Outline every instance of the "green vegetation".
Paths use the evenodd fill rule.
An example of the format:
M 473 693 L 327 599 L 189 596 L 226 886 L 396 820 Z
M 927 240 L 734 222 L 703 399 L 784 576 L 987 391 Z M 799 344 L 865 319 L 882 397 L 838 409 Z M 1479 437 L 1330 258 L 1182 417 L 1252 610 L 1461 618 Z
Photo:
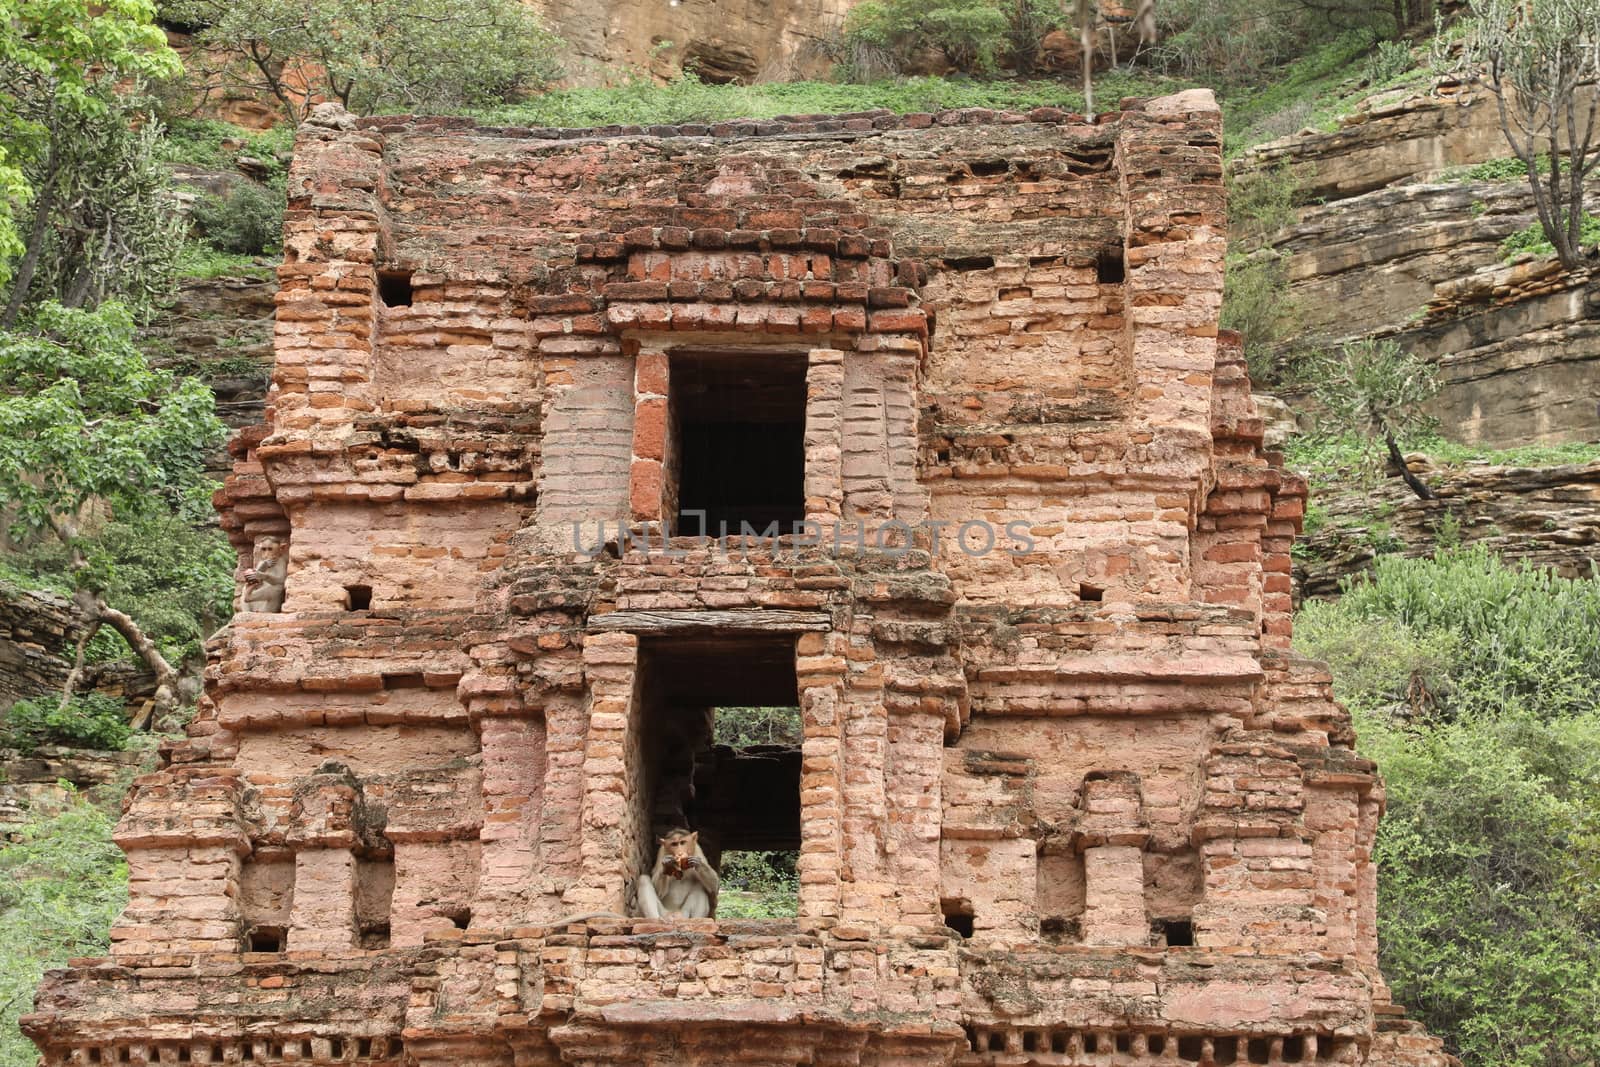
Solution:
M 219 251 L 203 241 L 193 240 L 185 243 L 175 267 L 180 278 L 209 279 L 226 277 L 271 278 L 276 270 L 272 265 L 253 255 Z
M 0 286 L 10 282 L 12 295 L 5 314 L 7 324 L 14 320 L 31 283 L 57 202 L 71 200 L 80 183 L 100 176 L 68 165 L 70 157 L 82 158 L 97 139 L 129 140 L 126 105 L 143 79 L 171 77 L 180 71 L 180 63 L 153 22 L 153 7 L 145 0 L 14 0 L 7 6 L 4 31 L 0 31 Z
M 292 151 L 294 129 L 286 122 L 264 131 L 254 131 L 223 121 L 176 117 L 169 122 L 159 155 L 163 162 L 221 170 L 235 170 L 241 166 L 241 161 L 255 161 L 250 165 L 264 168 L 267 182 L 280 182 L 287 174 L 287 160 Z
M 281 244 L 285 203 L 282 189 L 270 191 L 252 183 L 239 184 L 225 198 L 209 196 L 195 205 L 191 217 L 209 245 L 224 253 L 258 255 L 277 251 Z
M 756 745 L 799 745 L 802 739 L 802 727 L 799 709 L 795 707 L 729 707 L 716 709 L 714 721 L 714 744 L 740 748 Z
M 785 115 L 852 112 L 883 108 L 900 114 L 968 107 L 1021 110 L 1047 105 L 1077 111 L 1084 105 L 1081 91 L 1057 81 L 975 81 L 929 77 L 916 77 L 859 84 L 824 82 L 766 83 L 748 86 L 707 84 L 688 74 L 663 87 L 639 78 L 616 88 L 555 89 L 518 104 L 472 112 L 483 121 L 511 125 L 584 127 L 611 125 L 645 125 L 724 121 L 738 118 L 765 119 Z M 1097 90 L 1107 98 L 1162 95 L 1192 84 L 1150 75 L 1118 72 L 1097 78 Z
M 1318 405 L 1320 432 L 1365 443 L 1373 467 L 1381 455 L 1421 499 L 1432 499 L 1431 490 L 1406 467 L 1402 445 L 1413 445 L 1418 437 L 1434 431 L 1434 423 L 1423 408 L 1440 390 L 1434 366 L 1400 349 L 1395 342 L 1369 339 L 1345 343 L 1336 350 L 1325 350 L 1306 357 L 1305 372 Z
M 1483 162 L 1478 164 L 1450 168 L 1441 175 L 1442 180 L 1450 182 L 1481 181 L 1509 182 L 1527 180 L 1527 167 L 1521 160 L 1513 156 Z M 1548 173 L 1550 163 L 1548 154 L 1540 154 L 1535 161 L 1539 174 Z
M 127 868 L 122 853 L 110 840 L 114 817 L 87 803 L 74 803 L 61 814 L 32 818 L 14 842 L 0 843 L 0 1067 L 34 1067 L 38 1052 L 17 1028 L 18 1017 L 31 1009 L 34 994 L 45 971 L 74 957 L 103 954 L 108 947 L 108 928 L 126 902 Z
M 961 72 L 992 75 L 997 69 L 1001 53 L 1007 46 L 1010 19 L 1000 3 L 990 0 L 867 0 L 850 10 L 843 33 L 848 44 L 856 48 L 865 47 L 884 52 L 897 70 L 909 67 L 920 53 L 936 48 Z M 1010 6 L 1038 30 L 1047 31 L 1062 18 L 1060 10 L 1031 0 L 1018 0 Z
M 1241 173 L 1231 168 L 1225 174 L 1227 184 L 1230 233 L 1248 243 L 1268 236 L 1296 222 L 1295 198 L 1298 191 L 1298 183 L 1292 171 L 1282 166 Z
M 1448 467 L 1483 465 L 1535 468 L 1600 461 L 1600 443 L 1539 444 L 1503 449 L 1495 449 L 1452 442 L 1432 433 L 1421 433 L 1408 441 L 1413 449 L 1427 454 L 1436 465 Z M 1290 468 L 1309 472 L 1317 482 L 1337 483 L 1364 474 L 1375 473 L 1369 461 L 1370 445 L 1357 434 L 1302 434 L 1291 438 L 1285 449 Z
M 55 695 L 18 701 L 0 715 L 0 747 L 30 752 L 45 743 L 106 750 L 120 750 L 127 743 L 130 733 L 121 701 L 97 693 L 78 694 L 63 704 Z
M 719 874 L 722 880 L 717 911 L 718 918 L 737 919 L 791 918 L 797 914 L 799 881 L 796 867 L 798 853 L 777 851 L 755 852 L 728 851 L 723 854 Z
M 1511 569 L 1481 550 L 1442 551 L 1433 559 L 1380 558 L 1370 580 L 1352 584 L 1337 603 L 1307 603 L 1296 621 L 1296 650 L 1330 662 L 1337 694 L 1355 714 L 1362 752 L 1378 761 L 1387 783 L 1388 809 L 1378 835 L 1380 961 L 1398 1000 L 1409 1006 L 1468 1063 L 1540 1067 L 1595 1062 L 1600 1044 L 1591 1022 L 1600 1011 L 1600 869 L 1600 647 L 1592 638 L 1600 618 L 1600 581 L 1567 581 L 1543 571 Z
M 104 625 L 116 630 L 157 677 L 156 712 L 165 714 L 176 706 L 179 674 L 142 623 L 112 600 L 142 581 L 132 575 L 141 561 L 169 546 L 150 544 L 151 533 L 175 537 L 208 508 L 212 484 L 204 474 L 205 455 L 227 432 L 214 413 L 214 397 L 202 383 L 152 368 L 136 343 L 133 318 L 121 305 L 109 302 L 90 312 L 48 303 L 34 308 L 18 328 L 0 333 L 0 503 L 9 518 L 11 536 L 23 545 L 55 539 L 79 609 L 88 621 L 85 642 Z M 171 603 L 167 583 L 183 572 L 157 566 L 149 594 L 156 609 Z M 83 522 L 82 516 L 107 508 L 117 521 L 98 531 Z M 78 680 L 76 670 L 68 678 L 62 698 L 70 697 Z M 131 527 L 131 536 L 117 540 L 109 531 Z M 158 626 L 159 609 L 145 621 Z
M 1425 73 L 1416 69 L 1392 75 L 1384 85 L 1373 85 L 1362 78 L 1362 67 L 1377 45 L 1371 31 L 1353 30 L 1338 35 L 1273 72 L 1270 78 L 1246 81 L 1222 92 L 1228 155 L 1233 156 L 1255 144 L 1291 134 L 1306 127 L 1330 131 L 1364 97 L 1377 90 L 1421 79 Z
M 1501 258 L 1508 262 L 1523 254 L 1531 254 L 1535 256 L 1547 256 L 1557 254 L 1556 246 L 1550 240 L 1542 223 L 1537 221 L 1510 235 L 1500 243 Z M 1579 232 L 1579 246 L 1587 248 L 1600 243 L 1600 218 L 1585 212 L 1582 216 Z
M 1240 333 L 1247 367 L 1253 381 L 1260 383 L 1276 382 L 1282 378 L 1282 344 L 1290 335 L 1293 322 L 1293 308 L 1282 258 L 1269 250 L 1250 255 L 1231 253 L 1226 260 L 1220 326 Z
M 212 88 L 270 94 L 296 122 L 307 115 L 316 96 L 334 100 L 353 111 L 435 111 L 499 103 L 542 87 L 559 74 L 558 44 L 531 8 L 514 0 L 375 0 L 357 5 L 335 0 L 257 0 L 243 4 L 227 0 L 166 0 L 162 9 L 168 17 L 200 27 L 195 41 L 223 60 L 214 70 L 190 72 Z M 310 76 L 309 93 L 294 76 Z

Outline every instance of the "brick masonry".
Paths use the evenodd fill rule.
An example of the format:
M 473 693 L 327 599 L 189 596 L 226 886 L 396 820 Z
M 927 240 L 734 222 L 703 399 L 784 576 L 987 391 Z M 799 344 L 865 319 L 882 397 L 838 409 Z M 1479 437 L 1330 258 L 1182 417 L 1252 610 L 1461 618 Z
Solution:
M 1092 124 L 1060 111 L 824 116 L 700 126 L 561 130 L 489 129 L 456 119 L 355 119 L 325 107 L 301 131 L 293 170 L 267 422 L 234 442 L 235 470 L 216 500 L 245 567 L 261 537 L 287 538 L 290 564 L 282 613 L 240 615 L 212 645 L 206 692 L 191 731 L 131 792 L 117 838 L 130 857 L 133 887 L 109 956 L 52 974 L 25 1025 L 47 1063 L 702 1064 L 1446 1064 L 1437 1042 L 1402 1017 L 1377 972 L 1371 846 L 1383 792 L 1320 668 L 1290 654 L 1290 560 L 1307 490 L 1266 451 L 1235 338 L 1218 335 L 1224 242 L 1219 113 L 1208 92 L 1139 101 Z M 664 804 L 655 745 L 662 648 L 744 648 L 792 640 L 799 744 L 799 916 L 789 921 L 566 919 L 578 912 L 626 910 Z M 752 366 L 803 359 L 805 534 L 779 543 L 663 541 L 683 491 L 675 369 L 708 353 Z M 745 669 L 734 655 L 692 674 L 701 686 Z M 573 523 L 612 529 L 577 552 Z

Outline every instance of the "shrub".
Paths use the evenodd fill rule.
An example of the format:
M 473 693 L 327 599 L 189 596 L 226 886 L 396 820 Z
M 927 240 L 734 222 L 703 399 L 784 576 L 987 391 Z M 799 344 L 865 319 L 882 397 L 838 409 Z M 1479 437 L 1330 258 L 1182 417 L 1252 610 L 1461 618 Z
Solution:
M 1307 604 L 1298 621 L 1297 645 L 1348 669 L 1360 660 L 1347 660 L 1326 644 L 1337 625 L 1397 625 L 1444 663 L 1430 673 L 1438 680 L 1440 717 L 1463 719 L 1511 713 L 1550 718 L 1576 714 L 1600 705 L 1600 644 L 1593 636 L 1600 631 L 1600 579 L 1567 580 L 1544 568 L 1510 568 L 1479 545 L 1462 549 L 1441 551 L 1430 559 L 1385 557 L 1378 560 L 1368 579 L 1348 582 L 1337 605 Z M 1356 694 L 1378 692 L 1364 685 L 1354 693 L 1341 691 L 1340 696 L 1363 708 L 1387 707 L 1390 701 L 1367 701 Z M 1414 657 L 1393 655 L 1385 652 L 1398 672 Z
M 251 182 L 238 184 L 225 198 L 207 196 L 196 203 L 191 217 L 209 244 L 221 252 L 256 256 L 276 249 L 281 245 L 285 208 L 284 196 L 282 190 L 271 190 Z
M 1404 40 L 1386 40 L 1380 42 L 1363 67 L 1362 74 L 1364 80 L 1374 87 L 1382 85 L 1413 68 L 1414 62 L 1410 47 Z
M 55 694 L 20 700 L 8 710 L 0 724 L 0 745 L 31 752 L 42 744 L 60 744 L 75 747 L 108 750 L 122 750 L 130 735 L 122 702 L 98 693 L 76 695 L 63 707 Z
M 1288 283 L 1282 260 L 1270 251 L 1249 256 L 1234 254 L 1227 257 L 1221 316 L 1221 326 L 1241 333 L 1244 354 L 1252 380 L 1259 384 L 1277 381 L 1280 372 L 1278 347 L 1292 326 L 1292 307 L 1288 292 Z
M 317 97 L 336 100 L 360 114 L 386 110 L 429 112 L 507 102 L 546 85 L 559 74 L 559 41 L 543 27 L 534 9 L 515 0 L 374 0 L 354 5 L 337 0 L 167 0 L 162 11 L 170 19 L 199 25 L 196 41 L 225 62 L 216 74 L 217 88 L 240 88 L 275 95 L 294 121 L 302 120 Z M 311 85 L 285 75 L 286 71 L 310 72 Z
M 107 950 L 109 927 L 126 902 L 127 867 L 121 850 L 112 843 L 113 816 L 87 803 L 76 803 L 57 815 L 32 817 L 12 842 L 0 841 L 0 1067 L 35 1067 L 39 1052 L 18 1030 L 18 1017 L 31 1009 L 34 993 L 46 970 L 64 965 L 69 958 L 102 954 Z
M 1541 223 L 1536 221 L 1523 229 L 1511 234 L 1502 241 L 1499 248 L 1502 259 L 1507 262 L 1524 253 L 1530 253 L 1536 256 L 1548 256 L 1556 254 L 1556 248 L 1547 235 Z M 1585 212 L 1580 225 L 1580 242 L 1585 248 L 1600 243 L 1600 218 Z
M 730 851 L 723 853 L 720 873 L 722 888 L 718 903 L 718 918 L 779 918 L 792 917 L 797 913 L 799 881 L 796 866 L 798 856 L 796 852 L 769 851 L 763 852 Z
M 1239 173 L 1230 169 L 1227 176 L 1230 232 L 1247 240 L 1260 239 L 1295 223 L 1298 217 L 1294 204 L 1298 183 L 1293 173 L 1283 166 Z
M 1600 1012 L 1600 923 L 1597 919 L 1596 864 L 1600 831 L 1600 716 L 1591 709 L 1572 719 L 1546 722 L 1535 716 L 1503 715 L 1443 724 L 1424 730 L 1398 729 L 1370 716 L 1359 720 L 1363 752 L 1377 759 L 1386 778 L 1387 808 L 1373 853 L 1379 867 L 1379 961 L 1397 1000 L 1411 1008 L 1467 1063 L 1547 1067 L 1600 1062 L 1600 1037 L 1592 1023 Z
M 1007 40 L 1011 22 L 994 0 L 868 0 L 852 8 L 845 22 L 846 39 L 888 50 L 903 69 L 912 65 L 918 53 L 929 48 L 939 49 L 953 66 L 966 73 L 992 74 Z
M 1567 1067 L 1600 1059 L 1593 1019 L 1600 1008 L 1600 746 L 1600 650 L 1593 639 L 1600 607 L 1600 580 L 1564 581 L 1543 570 L 1509 568 L 1484 550 L 1441 551 L 1434 559 L 1381 558 L 1368 581 L 1351 583 L 1340 602 L 1306 604 L 1296 619 L 1295 650 L 1329 660 L 1336 694 L 1353 709 L 1361 753 L 1377 760 L 1386 782 L 1387 810 L 1377 835 L 1379 961 L 1397 999 L 1415 1011 L 1466 1063 L 1537 1067 Z
M 799 745 L 803 732 L 799 709 L 795 707 L 726 707 L 716 709 L 714 724 L 714 743 L 739 748 L 755 745 Z

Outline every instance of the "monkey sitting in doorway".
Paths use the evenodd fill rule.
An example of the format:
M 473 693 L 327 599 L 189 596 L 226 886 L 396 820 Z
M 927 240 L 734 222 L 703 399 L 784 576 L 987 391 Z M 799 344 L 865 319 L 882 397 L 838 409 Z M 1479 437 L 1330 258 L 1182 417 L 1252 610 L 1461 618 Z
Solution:
M 267 536 L 261 538 L 254 547 L 252 567 L 244 571 L 243 577 L 245 589 L 242 599 L 243 611 L 253 613 L 276 613 L 281 611 L 284 600 L 288 558 L 287 546 L 277 537 Z
M 658 853 L 653 869 L 639 878 L 637 888 L 638 905 L 642 916 L 653 919 L 683 917 L 688 918 L 714 917 L 721 880 L 698 844 L 698 833 L 683 829 L 673 829 L 658 841 Z

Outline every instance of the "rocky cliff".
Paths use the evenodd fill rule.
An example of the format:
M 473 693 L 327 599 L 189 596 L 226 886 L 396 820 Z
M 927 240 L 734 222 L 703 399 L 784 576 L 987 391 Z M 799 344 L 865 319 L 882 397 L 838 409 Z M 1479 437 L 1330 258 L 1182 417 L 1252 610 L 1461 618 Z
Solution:
M 684 69 L 694 70 L 705 80 L 717 82 L 767 80 L 819 74 L 826 66 L 816 46 L 840 26 L 854 0 L 577 0 L 535 0 L 549 26 L 567 42 L 578 61 L 570 64 L 573 82 L 595 82 L 626 68 L 646 68 L 655 76 L 668 79 Z
M 1305 598 L 1337 595 L 1340 581 L 1369 567 L 1380 552 L 1424 557 L 1439 547 L 1480 542 L 1505 559 L 1550 568 L 1567 577 L 1592 577 L 1600 573 L 1600 462 L 1539 468 L 1484 466 L 1422 472 L 1438 498 L 1421 501 L 1396 477 L 1378 485 L 1343 486 L 1327 481 L 1314 488 L 1315 507 L 1294 556 L 1297 589 Z
M 1302 207 L 1295 223 L 1268 237 L 1262 250 L 1283 255 L 1298 333 L 1337 340 L 1363 336 L 1393 337 L 1406 349 L 1437 361 L 1445 386 L 1434 410 L 1452 438 L 1495 446 L 1600 438 L 1594 386 L 1600 381 L 1600 284 L 1588 272 L 1564 273 L 1550 260 L 1529 257 L 1509 265 L 1501 261 L 1500 241 L 1536 219 L 1525 180 L 1463 181 L 1459 169 L 1510 155 L 1491 102 L 1484 97 L 1415 94 L 1375 96 L 1332 133 L 1307 132 L 1256 147 L 1239 163 L 1242 171 L 1282 168 L 1294 177 Z

